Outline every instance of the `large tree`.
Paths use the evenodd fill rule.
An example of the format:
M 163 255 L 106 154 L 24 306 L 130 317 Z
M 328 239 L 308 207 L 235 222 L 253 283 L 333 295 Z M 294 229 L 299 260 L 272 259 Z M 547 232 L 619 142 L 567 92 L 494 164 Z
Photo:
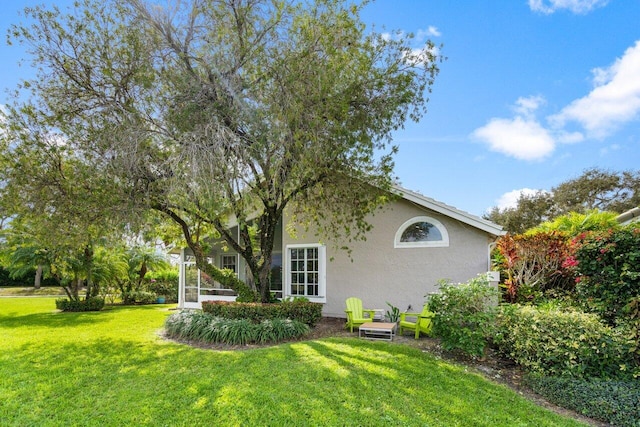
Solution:
M 157 210 L 179 226 L 199 268 L 238 291 L 251 293 L 243 283 L 206 262 L 206 235 L 217 234 L 243 257 L 251 271 L 259 299 L 269 299 L 269 275 L 276 225 L 288 207 L 290 215 L 305 227 L 312 223 L 320 235 L 360 239 L 369 227 L 365 218 L 384 201 L 393 178 L 391 134 L 409 119 L 418 120 L 426 111 L 427 95 L 437 74 L 438 50 L 430 41 L 415 49 L 412 34 L 368 32 L 358 16 L 363 6 L 339 0 L 198 0 L 169 2 L 165 8 L 142 0 L 114 1 L 85 0 L 69 14 L 42 8 L 25 9 L 32 24 L 12 27 L 12 38 L 27 44 L 40 75 L 23 86 L 32 91 L 32 101 L 15 103 L 10 112 L 10 121 L 17 122 L 23 117 L 64 134 L 66 142 L 102 176 L 110 177 L 110 192 L 132 211 Z M 240 235 L 228 232 L 236 224 Z M 23 136 L 21 144 L 33 143 Z

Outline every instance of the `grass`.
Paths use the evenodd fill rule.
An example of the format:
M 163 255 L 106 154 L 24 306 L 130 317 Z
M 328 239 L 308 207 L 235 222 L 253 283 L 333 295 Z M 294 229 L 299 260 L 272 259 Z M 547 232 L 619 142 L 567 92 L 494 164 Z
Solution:
M 297 342 L 243 351 L 211 351 L 163 341 L 157 334 L 169 312 L 166 305 L 108 308 L 98 313 L 56 313 L 53 298 L 0 298 L 0 418 L 3 426 L 57 426 L 61 425 L 106 426 L 137 425 L 172 426 L 228 425 L 321 426 L 344 425 L 389 426 L 574 426 L 582 424 L 537 406 L 508 389 L 408 346 L 349 338 Z
M 30 287 L 0 287 L 0 296 L 67 296 L 61 286 L 60 288 L 56 286 L 52 287 L 41 287 L 40 289 L 36 289 L 32 286 Z

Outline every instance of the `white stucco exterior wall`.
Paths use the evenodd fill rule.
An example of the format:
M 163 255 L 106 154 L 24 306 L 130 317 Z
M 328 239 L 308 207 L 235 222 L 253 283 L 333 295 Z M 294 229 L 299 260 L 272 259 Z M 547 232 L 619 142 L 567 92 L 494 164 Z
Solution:
M 490 234 L 454 219 L 408 201 L 401 198 L 369 219 L 373 227 L 365 242 L 351 243 L 352 253 L 350 259 L 346 252 L 334 250 L 335 242 L 327 242 L 326 281 L 326 302 L 323 309 L 323 316 L 344 317 L 345 301 L 348 297 L 354 296 L 362 299 L 365 308 L 388 309 L 387 301 L 404 312 L 410 304 L 414 311 L 420 311 L 425 301 L 425 294 L 437 292 L 437 283 L 441 278 L 456 282 L 463 282 L 487 271 L 488 259 L 488 246 L 494 239 Z M 441 222 L 447 230 L 449 237 L 449 247 L 394 248 L 394 241 L 397 230 L 407 221 L 418 216 L 428 216 Z M 299 232 L 296 240 L 283 231 L 283 248 L 290 244 L 318 243 L 318 238 L 309 233 Z M 285 265 L 283 274 L 288 273 Z

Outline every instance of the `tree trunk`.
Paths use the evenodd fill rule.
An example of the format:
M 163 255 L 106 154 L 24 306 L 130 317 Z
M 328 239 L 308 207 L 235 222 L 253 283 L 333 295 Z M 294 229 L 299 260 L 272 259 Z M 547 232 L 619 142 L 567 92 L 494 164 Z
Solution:
M 43 267 L 42 265 L 38 265 L 35 276 L 34 283 L 34 288 L 36 289 L 40 289 L 41 285 L 41 281 L 43 273 Z

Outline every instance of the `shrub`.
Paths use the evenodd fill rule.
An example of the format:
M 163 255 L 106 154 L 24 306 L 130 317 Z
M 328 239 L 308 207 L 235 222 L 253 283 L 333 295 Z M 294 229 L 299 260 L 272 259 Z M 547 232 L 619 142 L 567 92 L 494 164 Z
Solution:
M 542 297 L 543 293 L 552 291 L 564 293 L 573 292 L 575 285 L 575 280 L 571 270 L 561 267 L 570 254 L 570 246 L 567 238 L 563 233 L 556 231 L 548 231 L 515 236 L 507 235 L 503 236 L 498 240 L 496 248 L 498 253 L 493 259 L 505 279 L 503 283 L 504 299 L 509 302 L 533 302 Z
M 582 312 L 572 309 L 560 309 L 556 307 L 538 308 L 530 306 L 504 305 L 498 318 L 498 329 L 494 341 L 506 355 L 531 372 L 554 376 L 569 376 L 586 378 L 591 376 L 604 378 L 621 376 L 625 374 L 621 369 L 629 369 L 633 364 L 627 343 L 620 332 L 602 323 L 596 315 Z
M 468 355 L 475 356 L 482 356 L 494 327 L 498 290 L 490 286 L 486 276 L 479 276 L 466 283 L 457 285 L 444 282 L 439 282 L 440 293 L 432 295 L 428 303 L 430 310 L 436 314 L 433 320 L 433 334 L 441 338 L 443 347 L 447 350 L 459 350 Z
M 156 302 L 157 296 L 155 293 L 146 291 L 134 291 L 129 294 L 128 302 L 131 304 L 152 304 Z
M 570 409 L 589 417 L 610 423 L 616 426 L 640 427 L 640 383 L 634 380 L 624 381 L 605 380 L 599 379 L 581 379 L 561 377 L 527 376 L 526 382 L 533 390 L 559 406 Z
M 177 302 L 178 298 L 178 293 L 179 273 L 177 269 L 166 269 L 168 270 L 152 271 L 146 275 L 149 279 L 148 290 L 159 296 L 164 296 L 168 302 Z
M 105 302 L 104 298 L 94 297 L 84 300 L 76 301 L 63 298 L 55 300 L 56 308 L 63 311 L 72 312 L 99 311 L 103 309 Z
M 640 228 L 628 227 L 602 234 L 588 236 L 578 243 L 575 255 L 575 269 L 580 276 L 577 291 L 579 299 L 588 310 L 599 314 L 613 326 L 618 319 L 625 316 L 625 308 L 635 298 L 640 297 Z
M 266 304 L 258 303 L 231 302 L 217 301 L 206 301 L 202 303 L 202 307 L 203 311 L 212 315 L 229 319 L 247 319 L 254 323 L 259 323 L 265 320 L 281 318 L 287 318 L 298 321 L 313 327 L 320 320 L 321 316 L 322 305 L 302 300 L 293 300 L 279 303 Z
M 294 320 L 284 319 L 274 319 L 264 320 L 259 323 L 254 323 L 246 319 L 227 319 L 196 310 L 186 310 L 172 314 L 166 319 L 165 328 L 168 336 L 185 339 L 190 339 L 210 343 L 221 343 L 233 345 L 242 345 L 254 342 L 257 343 L 276 342 L 300 337 L 309 331 L 309 327 L 305 324 Z

